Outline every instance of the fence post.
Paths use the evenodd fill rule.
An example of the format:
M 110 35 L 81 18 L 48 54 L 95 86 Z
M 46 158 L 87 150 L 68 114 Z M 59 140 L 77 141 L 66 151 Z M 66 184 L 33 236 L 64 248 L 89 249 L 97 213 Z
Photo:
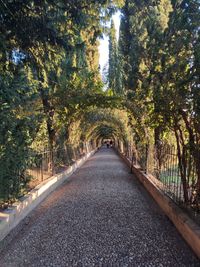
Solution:
M 43 176 L 43 163 L 44 157 L 44 153 L 40 154 L 42 155 L 41 158 L 41 181 L 43 182 L 44 177 Z M 44 151 L 45 151 L 45 150 L 44 149 Z
M 51 154 L 51 161 L 52 171 L 52 175 L 54 175 L 54 149 L 52 149 Z
M 146 161 L 145 166 L 146 164 L 145 169 L 145 173 L 148 174 L 148 144 L 146 144 L 146 149 L 145 147 L 146 152 L 145 150 L 146 157 Z

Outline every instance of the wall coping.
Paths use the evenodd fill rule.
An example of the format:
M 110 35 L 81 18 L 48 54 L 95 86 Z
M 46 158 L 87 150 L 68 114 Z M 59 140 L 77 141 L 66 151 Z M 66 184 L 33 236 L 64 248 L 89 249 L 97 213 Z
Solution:
M 160 189 L 156 183 L 156 178 L 151 175 L 145 174 L 138 166 L 132 165 L 132 172 L 144 186 L 164 212 L 173 223 L 181 235 L 192 249 L 200 259 L 200 226 L 189 217 L 179 206 Z M 118 153 L 130 168 L 131 166 L 131 161 L 123 154 L 117 150 Z

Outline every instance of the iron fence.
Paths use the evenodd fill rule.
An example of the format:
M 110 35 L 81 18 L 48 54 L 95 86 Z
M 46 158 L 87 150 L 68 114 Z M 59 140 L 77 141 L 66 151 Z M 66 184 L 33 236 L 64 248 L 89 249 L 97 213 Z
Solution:
M 82 143 L 77 146 L 76 147 L 68 145 L 63 149 L 59 149 L 51 151 L 45 151 L 41 153 L 37 153 L 32 156 L 33 159 L 27 170 L 28 174 L 30 175 L 32 180 L 36 179 L 40 181 L 40 182 L 45 180 L 52 176 L 53 175 L 63 171 L 64 170 L 88 153 L 94 149 L 96 147 L 91 143 Z
M 95 144 L 91 142 L 89 143 L 82 143 L 77 146 L 73 146 L 69 145 L 62 149 L 58 149 L 51 151 L 47 149 L 42 152 L 37 152 L 31 151 L 28 153 L 27 160 L 26 168 L 14 172 L 15 175 L 12 177 L 6 177 L 6 175 L 1 179 L 0 188 L 1 186 L 0 195 L 0 208 L 4 208 L 11 203 L 16 199 L 24 195 L 30 190 L 39 184 L 52 176 L 65 170 L 71 165 L 95 148 Z
M 186 153 L 184 161 L 185 161 L 185 171 L 181 173 L 180 160 L 178 156 L 177 148 L 173 146 L 154 147 L 152 146 L 149 150 L 147 154 L 146 163 L 146 173 L 151 175 L 156 178 L 159 182 L 158 184 L 164 192 L 176 202 L 182 204 L 195 208 L 200 211 L 200 204 L 197 194 L 196 196 L 197 190 L 198 179 L 197 170 L 195 164 L 189 152 Z
M 166 194 L 174 201 L 180 206 L 187 210 L 190 214 L 192 216 L 200 223 L 200 198 L 198 190 L 198 172 L 194 161 L 188 149 L 185 153 L 184 164 L 184 171 L 181 172 L 180 159 L 178 155 L 177 147 L 168 145 L 163 145 L 155 147 L 154 145 L 142 145 L 137 145 L 137 147 L 126 146 L 126 145 L 122 148 L 118 146 L 118 149 L 136 166 L 146 173 L 155 184 Z

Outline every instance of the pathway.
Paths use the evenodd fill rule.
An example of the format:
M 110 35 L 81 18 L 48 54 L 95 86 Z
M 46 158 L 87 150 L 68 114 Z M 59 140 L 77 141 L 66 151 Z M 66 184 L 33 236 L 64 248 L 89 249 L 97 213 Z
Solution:
M 0 267 L 51 267 L 72 267 L 76 266 L 83 267 L 123 267 L 142 266 L 147 267 L 151 266 L 182 267 L 200 266 L 199 261 L 180 236 L 173 225 L 134 177 L 130 174 L 128 168 L 112 149 L 103 148 L 91 158 L 66 182 L 55 191 L 44 201 L 16 228 L 12 232 L 1 245 Z

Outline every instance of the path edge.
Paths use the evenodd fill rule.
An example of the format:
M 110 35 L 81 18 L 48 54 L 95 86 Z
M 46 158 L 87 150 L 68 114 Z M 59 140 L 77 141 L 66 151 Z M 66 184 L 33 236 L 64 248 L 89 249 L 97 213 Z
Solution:
M 132 171 L 133 173 L 144 186 L 164 212 L 173 223 L 181 235 L 188 244 L 192 249 L 194 251 L 198 258 L 200 258 L 200 226 L 193 221 L 183 210 L 176 205 L 176 203 L 165 194 L 153 183 L 148 175 L 144 173 L 141 169 L 134 165 L 132 167 Z M 131 168 L 131 162 L 127 157 L 117 150 L 117 152 L 127 165 Z
M 96 152 L 96 149 L 84 156 L 78 160 L 65 171 L 61 173 L 55 175 L 46 180 L 37 186 L 17 202 L 3 212 L 0 212 L 0 241 L 2 241 L 25 217 L 53 191 L 60 185 L 64 182 L 79 168 Z

